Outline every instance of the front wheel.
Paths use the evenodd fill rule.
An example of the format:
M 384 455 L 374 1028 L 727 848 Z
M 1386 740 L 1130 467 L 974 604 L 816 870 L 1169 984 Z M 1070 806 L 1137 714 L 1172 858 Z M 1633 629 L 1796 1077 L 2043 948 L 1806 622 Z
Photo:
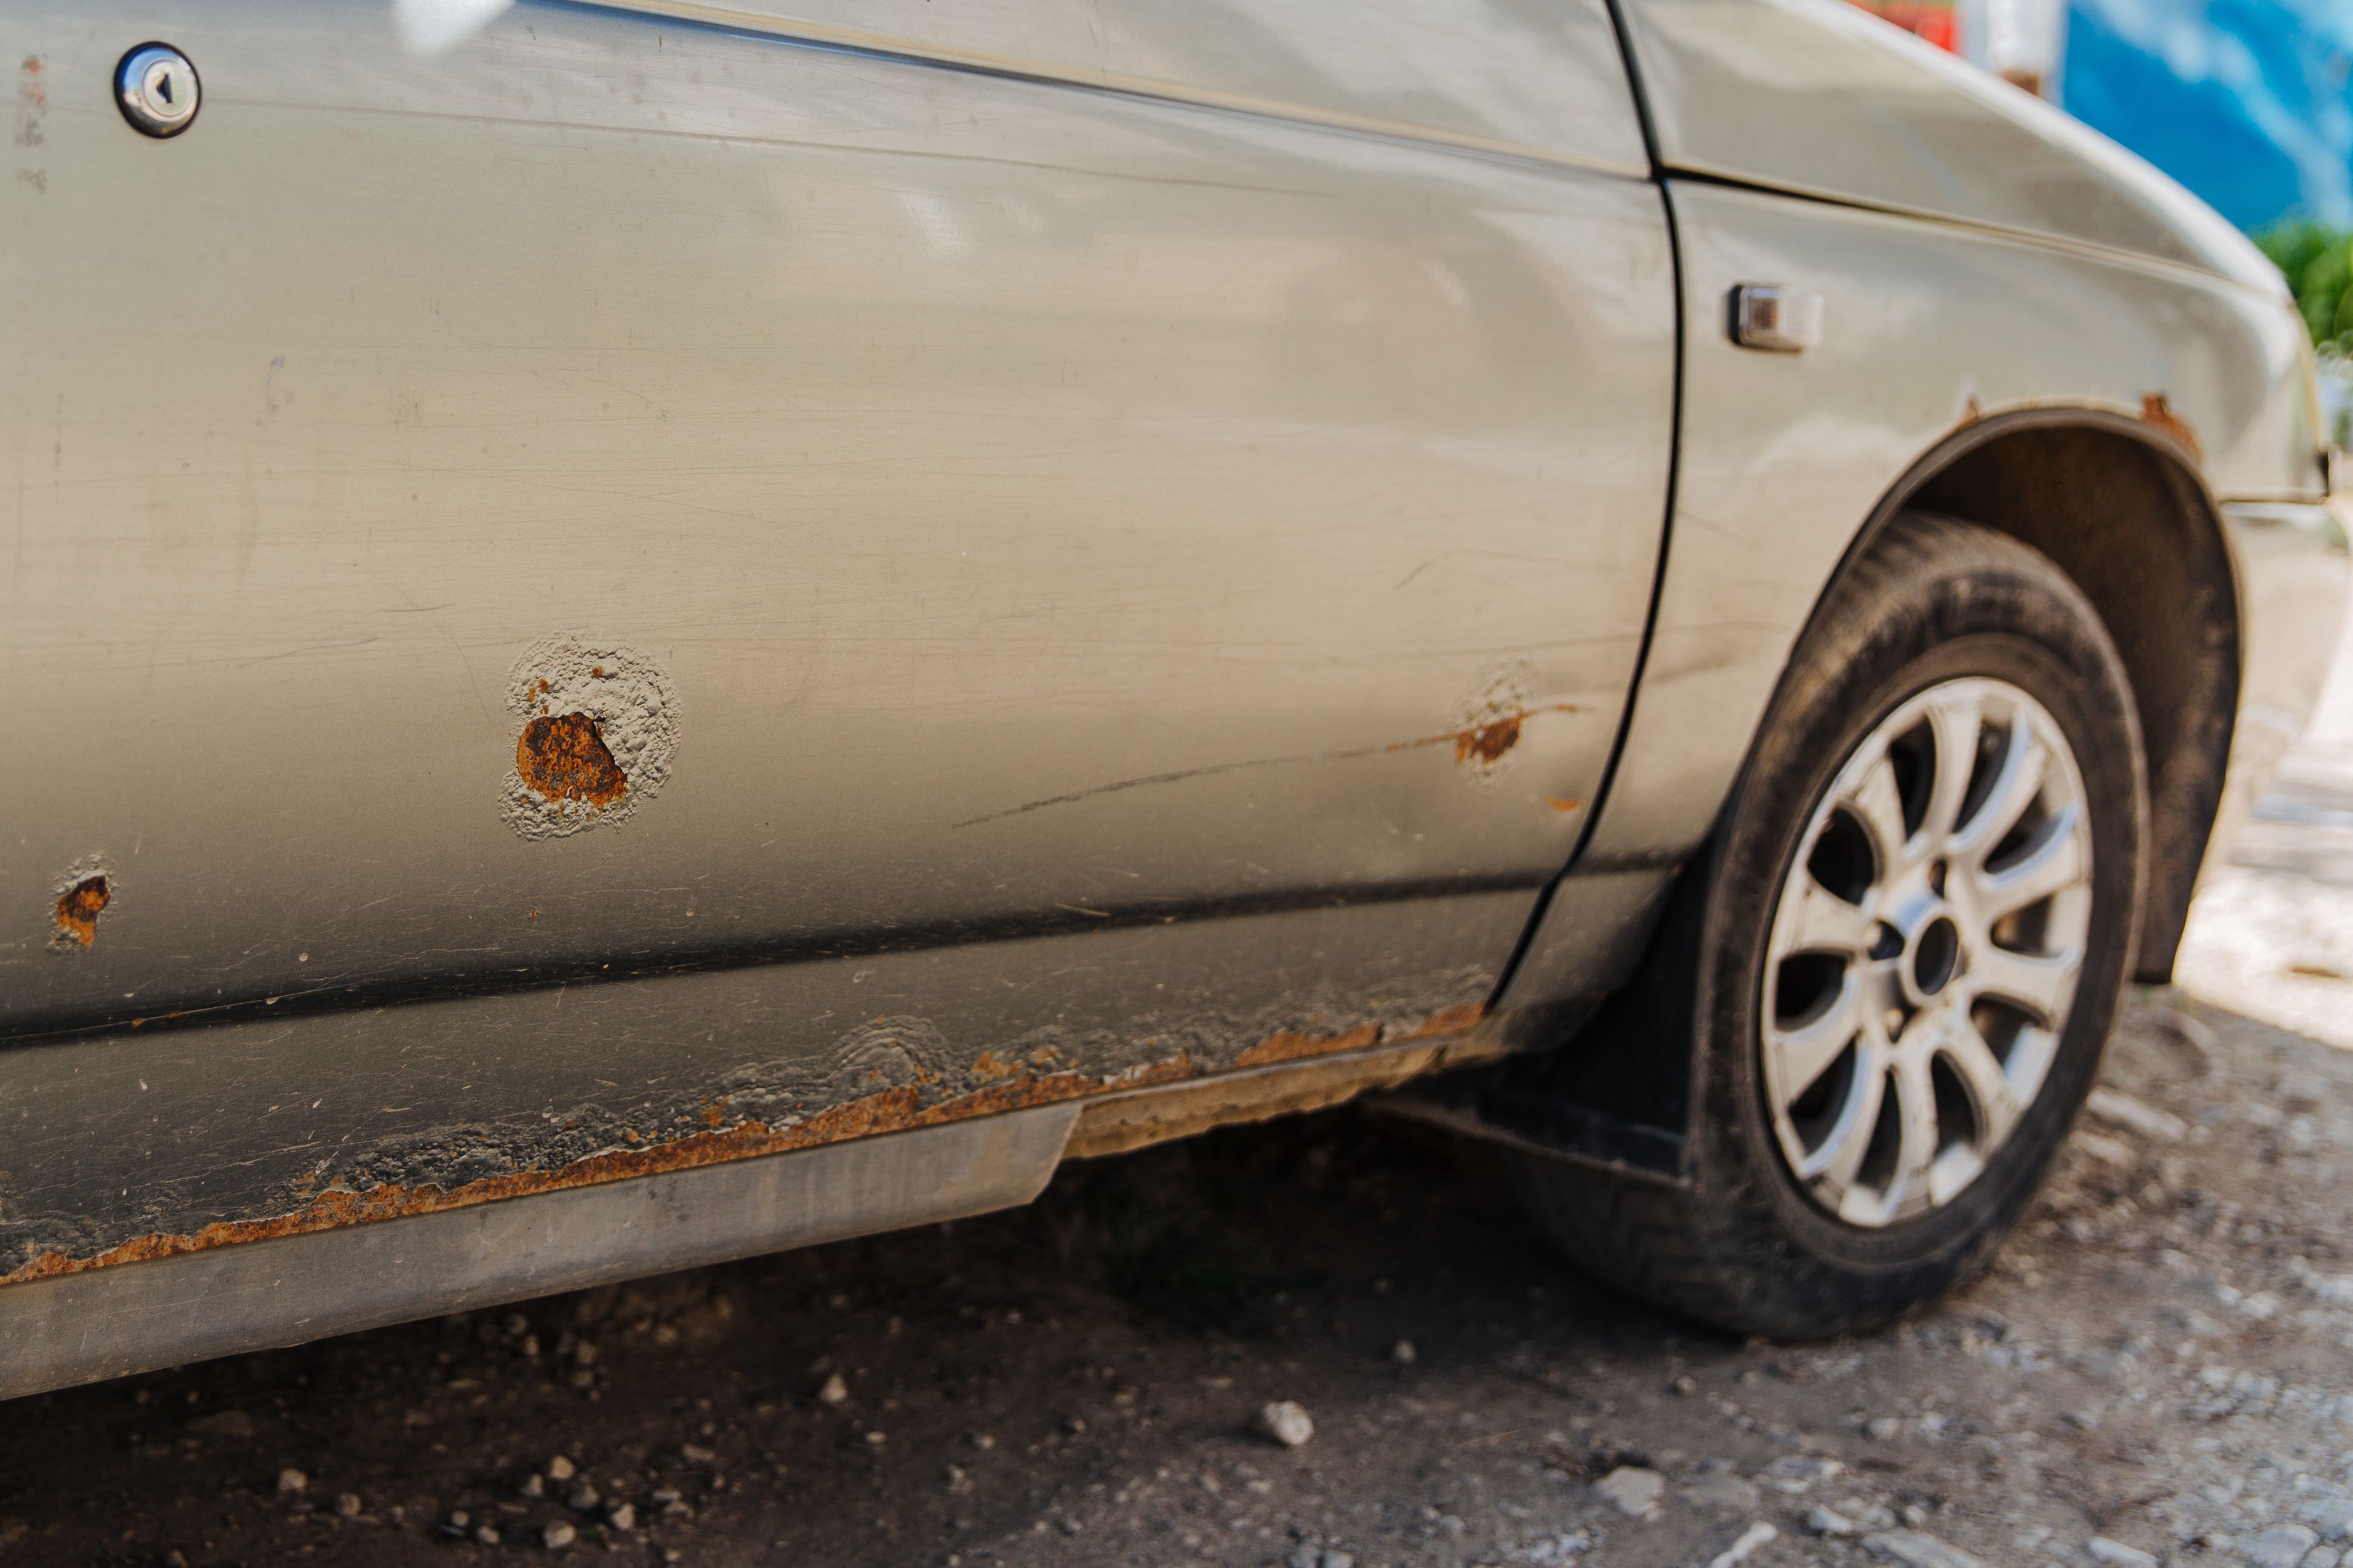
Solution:
M 1836 585 L 1799 649 L 1694 889 L 1704 908 L 1679 928 L 1696 948 L 1677 969 L 1695 981 L 1694 1110 L 1682 1187 L 1523 1156 L 1520 1184 L 1538 1221 L 1589 1271 L 1658 1305 L 1736 1331 L 1804 1339 L 1884 1322 L 1980 1271 L 2028 1202 L 2092 1086 L 2136 939 L 2147 809 L 2137 725 L 2126 672 L 2094 610 L 2057 566 L 2028 546 L 1974 524 L 1915 513 L 1900 519 Z

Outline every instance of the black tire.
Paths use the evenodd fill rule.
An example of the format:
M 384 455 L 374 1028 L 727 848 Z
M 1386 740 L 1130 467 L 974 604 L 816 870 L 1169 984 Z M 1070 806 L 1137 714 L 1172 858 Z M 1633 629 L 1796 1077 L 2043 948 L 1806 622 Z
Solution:
M 2031 1197 L 2091 1089 L 2134 953 L 2147 844 L 2147 790 L 2137 721 L 2126 675 L 2096 612 L 2046 556 L 1978 525 L 1925 514 L 1905 514 L 1843 574 L 1801 640 L 1705 857 L 1685 871 L 1693 919 L 1669 920 L 1662 941 L 1684 946 L 1651 971 L 1681 974 L 1691 986 L 1693 1073 L 1684 1187 L 1530 1155 L 1516 1158 L 1518 1185 L 1537 1224 L 1587 1272 L 1651 1304 L 1737 1332 L 1801 1340 L 1863 1330 L 1895 1319 L 1981 1272 Z M 1846 1223 L 1810 1196 L 1782 1155 L 1763 1088 L 1760 1037 L 1768 926 L 1812 813 L 1849 755 L 1912 695 L 1956 676 L 1990 677 L 2019 687 L 2044 706 L 2072 748 L 2086 792 L 2091 837 L 2090 917 L 2073 996 L 2040 1089 L 1976 1178 L 1938 1208 L 1873 1229 Z

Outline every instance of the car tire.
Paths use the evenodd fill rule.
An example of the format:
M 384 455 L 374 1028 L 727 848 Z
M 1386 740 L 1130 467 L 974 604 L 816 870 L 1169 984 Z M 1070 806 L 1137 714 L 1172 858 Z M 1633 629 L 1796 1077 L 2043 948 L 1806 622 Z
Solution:
M 1680 1185 L 1522 1152 L 1517 1182 L 1537 1224 L 1588 1273 L 1656 1306 L 1737 1332 L 1803 1340 L 1868 1329 L 1933 1300 L 1981 1271 L 2031 1199 L 2091 1089 L 2135 950 L 2147 837 L 2147 790 L 2135 701 L 2116 648 L 2088 600 L 2050 560 L 2021 542 L 1965 521 L 1905 513 L 1841 574 L 1801 641 L 1706 854 L 1683 873 L 1695 906 L 1666 922 L 1667 972 L 1691 985 L 1691 1110 Z M 2050 886 L 2041 903 L 2003 907 Z

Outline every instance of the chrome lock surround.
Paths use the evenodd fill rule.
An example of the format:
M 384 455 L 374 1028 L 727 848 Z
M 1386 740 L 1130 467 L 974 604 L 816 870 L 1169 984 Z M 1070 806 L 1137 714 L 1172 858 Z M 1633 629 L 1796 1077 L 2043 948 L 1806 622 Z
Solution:
M 201 86 L 195 68 L 185 55 L 168 45 L 152 42 L 138 46 L 126 54 L 118 67 L 115 80 L 117 100 L 127 121 L 143 134 L 161 139 L 177 135 L 194 122 L 200 104 Z

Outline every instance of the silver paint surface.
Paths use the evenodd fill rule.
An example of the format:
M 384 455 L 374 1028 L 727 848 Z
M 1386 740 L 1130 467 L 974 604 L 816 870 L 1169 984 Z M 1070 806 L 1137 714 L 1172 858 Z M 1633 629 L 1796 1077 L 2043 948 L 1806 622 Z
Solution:
M 893 1228 L 958 1218 L 1030 1202 L 1051 1177 L 1079 1108 L 1054 1105 L 987 1119 L 372 1225 L 201 1252 L 0 1290 L 0 1398 L 186 1363 Z

